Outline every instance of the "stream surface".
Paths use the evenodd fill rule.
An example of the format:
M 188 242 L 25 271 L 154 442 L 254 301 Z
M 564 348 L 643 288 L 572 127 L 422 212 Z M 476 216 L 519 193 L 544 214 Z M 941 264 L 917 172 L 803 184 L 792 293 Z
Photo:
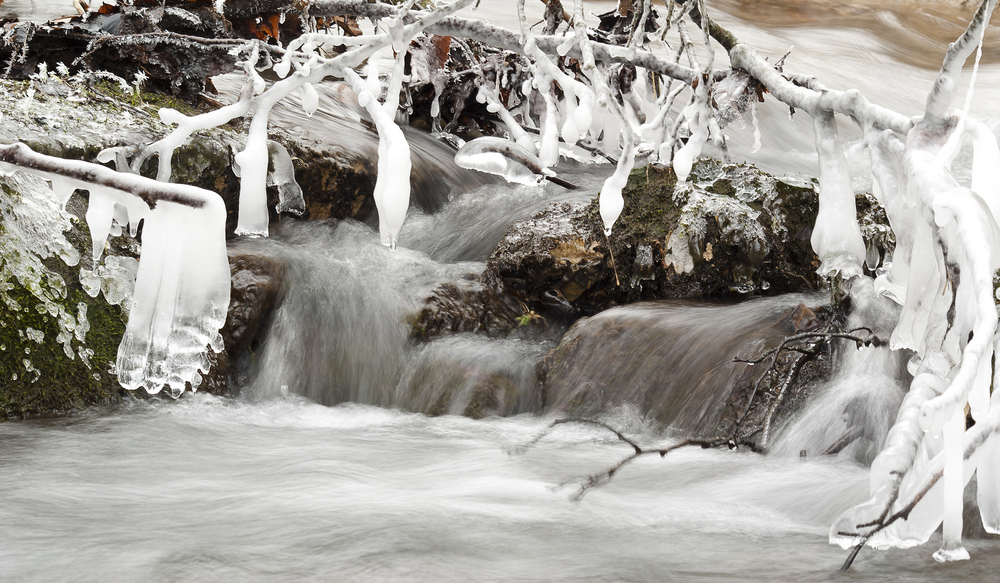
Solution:
M 0 423 L 0 581 L 901 581 L 996 581 L 1000 568 L 1000 539 L 967 538 L 971 561 L 941 566 L 931 559 L 940 537 L 912 550 L 862 551 L 849 573 L 836 574 L 848 553 L 826 542 L 832 519 L 868 496 L 868 469 L 851 456 L 798 459 L 799 443 L 787 437 L 768 458 L 740 451 L 689 449 L 638 459 L 619 472 L 611 483 L 572 500 L 581 481 L 626 457 L 632 450 L 598 427 L 562 425 L 535 442 L 556 417 L 528 400 L 510 405 L 508 416 L 475 420 L 455 415 L 431 417 L 420 413 L 447 377 L 430 374 L 448 366 L 503 375 L 530 395 L 532 370 L 558 339 L 558 332 L 496 340 L 459 335 L 415 347 L 407 341 L 406 319 L 434 286 L 478 273 L 507 224 L 559 198 L 593 195 L 610 167 L 597 171 L 570 171 L 581 192 L 457 183 L 448 203 L 435 215 L 412 210 L 395 254 L 380 247 L 374 226 L 354 222 L 282 223 L 268 241 L 238 241 L 239 249 L 289 259 L 297 296 L 280 309 L 240 398 L 227 400 L 197 393 L 173 402 L 129 402 L 113 410 L 93 410 L 61 419 Z M 754 3 L 726 0 L 714 4 L 717 19 L 774 60 L 795 44 L 788 69 L 811 73 L 833 88 L 858 87 L 870 99 L 912 116 L 918 114 L 947 42 L 958 33 L 972 9 L 920 4 Z M 752 159 L 771 172 L 817 173 L 810 119 L 770 102 L 761 108 L 763 147 L 751 156 L 751 130 L 730 128 L 733 159 Z M 998 56 L 988 51 L 971 111 L 996 130 L 1000 121 Z M 676 440 L 629 407 L 618 407 L 608 419 L 644 445 L 663 446 Z M 850 388 L 829 387 L 825 396 L 871 384 L 879 358 L 857 358 Z M 512 27 L 509 2 L 483 0 L 485 18 Z M 7 0 L 2 10 L 44 9 L 62 15 L 62 2 Z M 414 148 L 435 160 L 445 146 L 413 133 Z M 278 112 L 287 128 L 311 124 L 305 117 Z M 587 2 L 588 10 L 603 13 L 613 2 Z M 461 386 L 451 397 L 455 413 L 464 399 Z M 829 406 L 827 420 L 841 416 L 838 404 Z M 313 137 L 338 133 L 307 126 Z

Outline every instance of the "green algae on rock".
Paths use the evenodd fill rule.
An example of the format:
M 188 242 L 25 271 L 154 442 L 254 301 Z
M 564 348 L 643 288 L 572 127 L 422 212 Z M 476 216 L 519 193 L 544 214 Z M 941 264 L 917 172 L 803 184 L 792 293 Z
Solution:
M 90 238 L 83 221 L 62 209 L 51 196 L 46 182 L 36 177 L 18 174 L 0 178 L 0 298 L 4 308 L 0 316 L 0 417 L 21 417 L 65 412 L 75 408 L 117 401 L 122 394 L 113 371 L 117 351 L 125 326 L 122 309 L 96 294 L 103 287 L 110 289 L 115 275 L 99 270 L 83 270 L 84 278 L 77 276 L 77 267 L 82 261 L 90 265 Z

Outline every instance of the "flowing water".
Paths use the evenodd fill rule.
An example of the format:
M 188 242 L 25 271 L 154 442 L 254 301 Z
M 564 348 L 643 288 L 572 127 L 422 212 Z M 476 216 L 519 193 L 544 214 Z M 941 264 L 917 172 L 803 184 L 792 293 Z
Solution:
M 611 483 L 571 500 L 583 478 L 605 469 L 632 452 L 605 430 L 562 424 L 537 440 L 557 414 L 545 411 L 533 371 L 558 338 L 559 329 L 495 340 L 461 334 L 417 346 L 407 339 L 407 323 L 428 291 L 443 282 L 469 282 L 511 221 L 534 213 L 553 199 L 594 194 L 601 173 L 577 171 L 582 193 L 508 187 L 450 173 L 439 213 L 412 211 L 395 254 L 380 247 L 373 226 L 353 222 L 281 223 L 270 240 L 236 242 L 239 251 L 265 254 L 286 261 L 293 284 L 259 350 L 239 399 L 224 399 L 198 394 L 173 402 L 131 402 L 112 411 L 93 410 L 63 419 L 0 423 L 0 581 L 994 581 L 1000 569 L 1000 544 L 995 537 L 967 540 L 973 561 L 939 566 L 929 557 L 938 540 L 914 550 L 863 551 L 849 573 L 835 574 L 847 553 L 827 544 L 828 526 L 839 513 L 867 497 L 869 459 L 906 383 L 898 359 L 876 348 L 846 353 L 841 375 L 799 419 L 778 431 L 773 456 L 696 448 L 640 458 L 622 469 Z M 795 44 L 789 68 L 814 74 L 834 88 L 859 87 L 869 98 L 909 114 L 918 114 L 941 52 L 971 9 L 921 5 L 726 2 L 717 7 L 717 18 L 774 60 Z M 753 333 L 752 321 L 776 307 L 773 301 L 734 308 L 667 306 L 654 324 L 684 336 L 662 367 L 689 384 L 723 369 L 698 361 L 710 353 L 727 362 L 734 336 Z M 764 148 L 751 157 L 749 131 L 731 128 L 734 159 L 753 158 L 770 171 L 816 173 L 812 134 L 807 118 L 770 103 L 762 109 Z M 679 438 L 629 405 L 618 405 L 608 419 L 644 445 L 665 445 Z M 972 111 L 995 128 L 1000 118 L 996 56 L 988 53 Z M 484 384 L 505 387 L 494 409 L 505 416 L 481 419 L 410 412 L 463 413 Z M 799 450 L 818 451 L 852 424 L 864 425 L 863 438 L 836 457 L 798 459 Z M 302 117 L 281 120 L 285 129 L 323 136 L 345 132 L 314 127 Z M 414 133 L 415 148 L 440 165 L 441 145 Z M 511 25 L 508 4 L 483 0 L 489 19 Z M 587 364 L 596 378 L 623 364 L 594 355 Z M 38 7 L 65 12 L 53 3 L 7 0 L 4 10 Z M 613 3 L 587 2 L 588 10 L 601 13 Z M 863 308 L 877 314 L 885 307 L 875 303 Z

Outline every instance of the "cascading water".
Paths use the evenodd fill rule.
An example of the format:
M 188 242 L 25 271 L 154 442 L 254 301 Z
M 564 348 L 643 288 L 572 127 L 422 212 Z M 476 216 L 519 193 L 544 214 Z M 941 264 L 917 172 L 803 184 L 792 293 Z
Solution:
M 699 435 L 711 434 L 732 390 L 741 380 L 747 365 L 733 361 L 734 356 L 752 358 L 796 331 L 794 323 L 787 316 L 801 304 L 815 307 L 822 303 L 822 296 L 790 295 L 782 297 L 754 300 L 733 306 L 711 306 L 680 302 L 655 302 L 612 308 L 579 323 L 566 334 L 562 342 L 565 353 L 554 357 L 555 362 L 548 371 L 547 402 L 553 410 L 570 410 L 578 414 L 593 415 L 617 406 L 632 404 L 662 423 L 684 432 Z
M 409 321 L 419 312 L 426 297 L 441 283 L 473 279 L 483 272 L 485 256 L 495 246 L 509 222 L 534 213 L 566 193 L 552 195 L 539 188 L 512 188 L 502 185 L 476 187 L 440 213 L 413 216 L 400 236 L 408 247 L 391 251 L 381 245 L 374 228 L 352 221 L 306 223 L 286 221 L 275 228 L 271 238 L 236 242 L 234 251 L 266 255 L 288 265 L 286 294 L 250 367 L 250 378 L 243 394 L 258 399 L 297 393 L 327 405 L 348 402 L 400 407 L 421 412 L 464 412 L 478 383 L 491 380 L 509 385 L 510 403 L 495 410 L 506 414 L 539 410 L 527 404 L 538 401 L 535 365 L 553 345 L 551 337 L 507 341 L 471 338 L 441 339 L 414 350 L 411 346 Z
M 821 455 L 828 451 L 869 465 L 882 448 L 886 434 L 894 422 L 905 391 L 911 380 L 905 366 L 906 353 L 892 351 L 886 346 L 856 346 L 848 340 L 839 344 L 838 366 L 831 379 L 817 393 L 806 406 L 779 434 L 772 449 L 773 455 L 796 456 L 805 451 L 807 456 Z M 875 296 L 870 280 L 860 280 L 851 290 L 852 312 L 847 324 L 848 329 L 866 326 L 880 338 L 887 339 L 898 318 L 898 307 L 886 298 Z

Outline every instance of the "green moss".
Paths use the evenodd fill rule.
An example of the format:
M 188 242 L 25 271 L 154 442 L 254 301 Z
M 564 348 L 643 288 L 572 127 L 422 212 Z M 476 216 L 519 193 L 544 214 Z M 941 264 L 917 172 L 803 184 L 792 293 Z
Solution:
M 663 238 L 677 227 L 680 210 L 685 201 L 677 201 L 674 197 L 674 190 L 677 180 L 672 168 L 658 168 L 651 165 L 632 170 L 623 193 L 625 205 L 621 215 L 615 226 L 615 238 L 624 241 L 631 241 L 639 238 L 656 237 Z M 598 200 L 594 199 L 586 211 L 587 218 L 595 224 L 601 224 Z
M 16 286 L 6 293 L 23 306 L 21 311 L 5 310 L 0 317 L 0 416 L 15 417 L 63 412 L 88 405 L 108 403 L 119 399 L 121 390 L 115 377 L 108 372 L 116 357 L 117 349 L 125 327 L 118 308 L 109 305 L 101 299 L 90 298 L 77 286 L 69 290 L 65 304 L 67 312 L 76 313 L 79 302 L 86 305 L 90 330 L 86 336 L 86 347 L 94 352 L 89 359 L 89 368 L 77 354 L 71 359 L 66 355 L 62 344 L 56 341 L 59 331 L 53 318 L 36 310 L 37 301 L 28 291 Z M 44 334 L 41 342 L 34 341 L 24 332 L 30 328 Z
M 0 419 L 61 413 L 91 405 L 118 401 L 123 391 L 111 371 L 125 327 L 120 308 L 108 304 L 102 296 L 90 298 L 79 283 L 78 267 L 69 267 L 57 257 L 45 257 L 34 270 L 47 298 L 48 307 L 15 277 L 0 281 L 11 304 L 4 303 L 0 311 Z M 69 343 L 74 349 L 70 357 L 58 337 L 65 328 L 51 312 L 59 309 L 80 325 L 84 308 L 87 331 L 82 342 L 75 338 Z M 65 233 L 77 250 L 90 254 L 90 237 L 84 221 L 74 220 L 75 226 Z M 15 205 L 21 195 L 5 184 L 0 184 L 0 206 Z M 15 257 L 0 256 L 0 265 L 18 263 Z M 65 293 L 54 288 L 44 289 L 61 278 Z M 75 196 L 69 207 L 77 207 L 79 202 Z M 0 233 L 7 231 L 7 226 L 0 222 Z
M 93 95 L 110 97 L 124 104 L 150 112 L 154 115 L 161 108 L 165 107 L 174 109 L 186 115 L 195 115 L 199 112 L 190 104 L 173 96 L 159 93 L 143 91 L 125 91 L 119 83 L 110 80 L 100 79 L 93 84 L 93 89 L 89 92 Z

